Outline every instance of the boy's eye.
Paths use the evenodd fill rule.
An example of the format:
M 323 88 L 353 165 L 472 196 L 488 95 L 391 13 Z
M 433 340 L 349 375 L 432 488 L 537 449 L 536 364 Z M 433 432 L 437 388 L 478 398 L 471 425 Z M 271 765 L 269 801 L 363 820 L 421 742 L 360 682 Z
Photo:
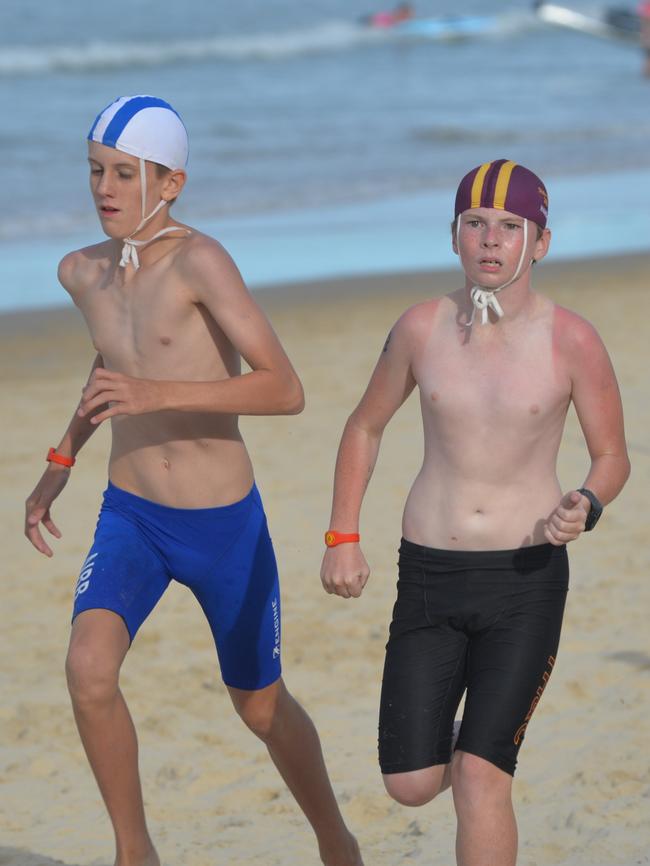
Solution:
M 506 223 L 506 227 L 511 230 L 520 228 L 519 224 L 515 223 Z
M 135 174 L 128 172 L 119 172 L 119 177 L 122 179 L 129 180 L 133 178 Z

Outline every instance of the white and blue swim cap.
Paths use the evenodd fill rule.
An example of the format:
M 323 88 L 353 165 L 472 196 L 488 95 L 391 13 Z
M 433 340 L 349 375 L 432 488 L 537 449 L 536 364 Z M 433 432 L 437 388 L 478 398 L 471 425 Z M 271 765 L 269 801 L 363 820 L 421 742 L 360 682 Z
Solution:
M 137 249 L 170 232 L 184 231 L 189 235 L 189 230 L 173 226 L 164 228 L 146 240 L 135 240 L 134 236 L 169 202 L 162 199 L 150 214 L 146 216 L 146 205 L 147 189 L 145 161 L 157 163 L 173 170 L 184 169 L 187 163 L 189 148 L 187 132 L 180 117 L 170 104 L 160 98 L 148 95 L 137 95 L 118 98 L 99 113 L 86 139 L 124 152 L 139 159 L 141 186 L 141 221 L 124 241 L 120 263 L 120 267 L 126 267 L 130 262 L 136 271 L 140 267 Z
M 87 137 L 89 141 L 93 141 L 119 150 L 136 157 L 163 165 L 170 169 L 184 169 L 187 163 L 189 148 L 187 132 L 181 118 L 169 103 L 157 97 L 146 95 L 120 97 L 103 109 L 94 122 Z

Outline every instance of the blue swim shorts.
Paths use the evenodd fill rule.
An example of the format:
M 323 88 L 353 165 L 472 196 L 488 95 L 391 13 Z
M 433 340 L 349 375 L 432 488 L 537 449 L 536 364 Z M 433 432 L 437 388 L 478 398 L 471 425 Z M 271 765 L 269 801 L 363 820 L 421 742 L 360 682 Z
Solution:
M 132 640 L 172 579 L 189 587 L 202 607 L 212 631 L 225 685 L 255 691 L 273 683 L 281 674 L 280 645 L 280 598 L 277 566 L 260 495 L 255 485 L 240 502 L 217 508 L 179 509 L 152 502 L 121 489 L 109 482 L 103 501 L 92 546 L 82 568 L 75 589 L 73 620 L 80 612 L 92 609 L 108 609 L 122 617 Z

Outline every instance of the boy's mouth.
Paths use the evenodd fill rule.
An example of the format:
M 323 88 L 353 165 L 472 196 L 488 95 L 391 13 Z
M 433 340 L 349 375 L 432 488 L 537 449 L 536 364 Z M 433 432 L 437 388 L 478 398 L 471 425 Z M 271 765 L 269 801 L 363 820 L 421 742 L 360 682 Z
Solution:
M 500 260 L 493 258 L 482 258 L 479 262 L 481 268 L 490 270 L 499 268 L 502 266 L 502 262 Z
M 102 214 L 110 216 L 115 214 L 119 212 L 118 209 L 108 205 L 102 205 L 99 209 Z

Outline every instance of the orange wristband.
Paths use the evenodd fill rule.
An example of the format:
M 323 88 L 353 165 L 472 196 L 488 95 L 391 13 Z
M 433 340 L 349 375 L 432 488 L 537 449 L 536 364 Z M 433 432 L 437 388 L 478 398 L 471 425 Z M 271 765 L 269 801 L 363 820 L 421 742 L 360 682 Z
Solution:
M 325 534 L 325 543 L 327 547 L 334 547 L 340 544 L 345 543 L 359 542 L 361 536 L 357 533 L 342 533 L 335 530 L 328 530 Z
M 59 454 L 54 447 L 51 447 L 47 454 L 46 461 L 51 462 L 70 468 L 75 465 L 76 459 L 73 457 L 69 457 Z

